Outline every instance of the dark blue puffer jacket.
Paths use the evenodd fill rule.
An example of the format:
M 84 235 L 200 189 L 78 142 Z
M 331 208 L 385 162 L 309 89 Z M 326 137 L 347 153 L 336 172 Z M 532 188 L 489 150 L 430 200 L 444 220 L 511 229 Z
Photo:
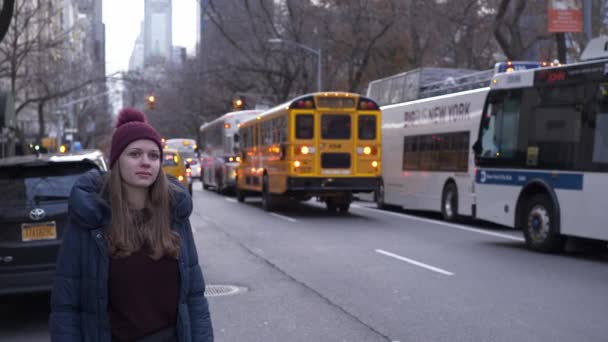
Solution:
M 108 310 L 108 282 L 109 260 L 105 238 L 106 229 L 110 221 L 110 207 L 99 195 L 103 176 L 97 171 L 91 171 L 79 178 L 71 192 L 69 204 L 68 224 L 64 233 L 57 263 L 57 271 L 51 298 L 50 330 L 52 342 L 73 341 L 111 342 L 111 334 Z M 175 194 L 173 207 L 172 227 L 182 238 L 179 260 L 179 268 L 181 280 L 180 298 L 178 310 L 178 320 L 176 328 L 179 342 L 213 342 L 213 331 L 207 301 L 204 295 L 205 285 L 196 250 L 189 220 L 192 209 L 192 201 L 186 190 L 180 187 L 181 191 Z

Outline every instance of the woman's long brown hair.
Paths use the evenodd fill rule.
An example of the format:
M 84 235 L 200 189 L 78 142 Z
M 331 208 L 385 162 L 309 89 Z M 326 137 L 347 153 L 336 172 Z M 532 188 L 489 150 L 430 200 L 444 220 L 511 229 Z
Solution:
M 176 190 L 174 185 L 169 182 L 161 167 L 155 182 L 150 186 L 144 212 L 144 218 L 136 214 L 129 208 L 126 191 L 120 173 L 120 166 L 117 162 L 109 173 L 109 177 L 105 180 L 112 214 L 108 238 L 109 255 L 114 258 L 126 257 L 137 251 L 141 250 L 155 260 L 166 256 L 178 259 L 180 236 L 171 229 L 171 209 L 172 195 Z

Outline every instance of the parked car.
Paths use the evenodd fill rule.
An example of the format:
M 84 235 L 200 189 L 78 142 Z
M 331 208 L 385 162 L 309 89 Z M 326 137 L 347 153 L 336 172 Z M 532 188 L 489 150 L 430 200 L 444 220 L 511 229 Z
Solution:
M 102 152 L 94 150 L 63 154 L 47 154 L 12 157 L 0 159 L 0 294 L 26 293 L 50 290 L 55 276 L 56 260 L 63 233 L 66 228 L 69 196 L 72 188 L 79 176 L 92 169 L 97 169 L 103 172 L 107 171 L 107 163 Z
M 192 193 L 192 181 L 187 169 L 187 163 L 182 157 L 178 150 L 174 149 L 165 148 L 163 151 L 163 159 L 162 166 L 163 170 L 167 175 L 175 177 L 178 181 L 182 183 L 188 190 L 191 195 Z

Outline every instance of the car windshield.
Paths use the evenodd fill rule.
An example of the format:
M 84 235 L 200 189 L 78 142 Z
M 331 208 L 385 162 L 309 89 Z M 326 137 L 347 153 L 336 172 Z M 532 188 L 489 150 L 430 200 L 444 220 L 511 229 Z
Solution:
M 174 153 L 168 152 L 164 152 L 163 155 L 163 159 L 162 166 L 177 166 L 178 164 L 178 156 Z
M 56 164 L 47 164 L 39 166 L 21 165 L 7 167 L 3 167 L 0 172 L 0 205 L 18 205 L 63 200 L 68 198 L 72 188 L 78 177 L 87 171 L 96 167 L 91 163 L 60 163 Z

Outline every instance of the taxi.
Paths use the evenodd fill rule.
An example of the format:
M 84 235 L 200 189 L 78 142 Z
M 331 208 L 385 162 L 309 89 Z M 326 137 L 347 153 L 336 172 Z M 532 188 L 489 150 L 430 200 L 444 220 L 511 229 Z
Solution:
M 192 194 L 192 189 L 191 176 L 189 175 L 188 168 L 186 162 L 182 157 L 178 150 L 169 148 L 165 148 L 163 151 L 163 157 L 162 166 L 163 170 L 166 174 L 174 177 L 187 188 L 190 194 Z

